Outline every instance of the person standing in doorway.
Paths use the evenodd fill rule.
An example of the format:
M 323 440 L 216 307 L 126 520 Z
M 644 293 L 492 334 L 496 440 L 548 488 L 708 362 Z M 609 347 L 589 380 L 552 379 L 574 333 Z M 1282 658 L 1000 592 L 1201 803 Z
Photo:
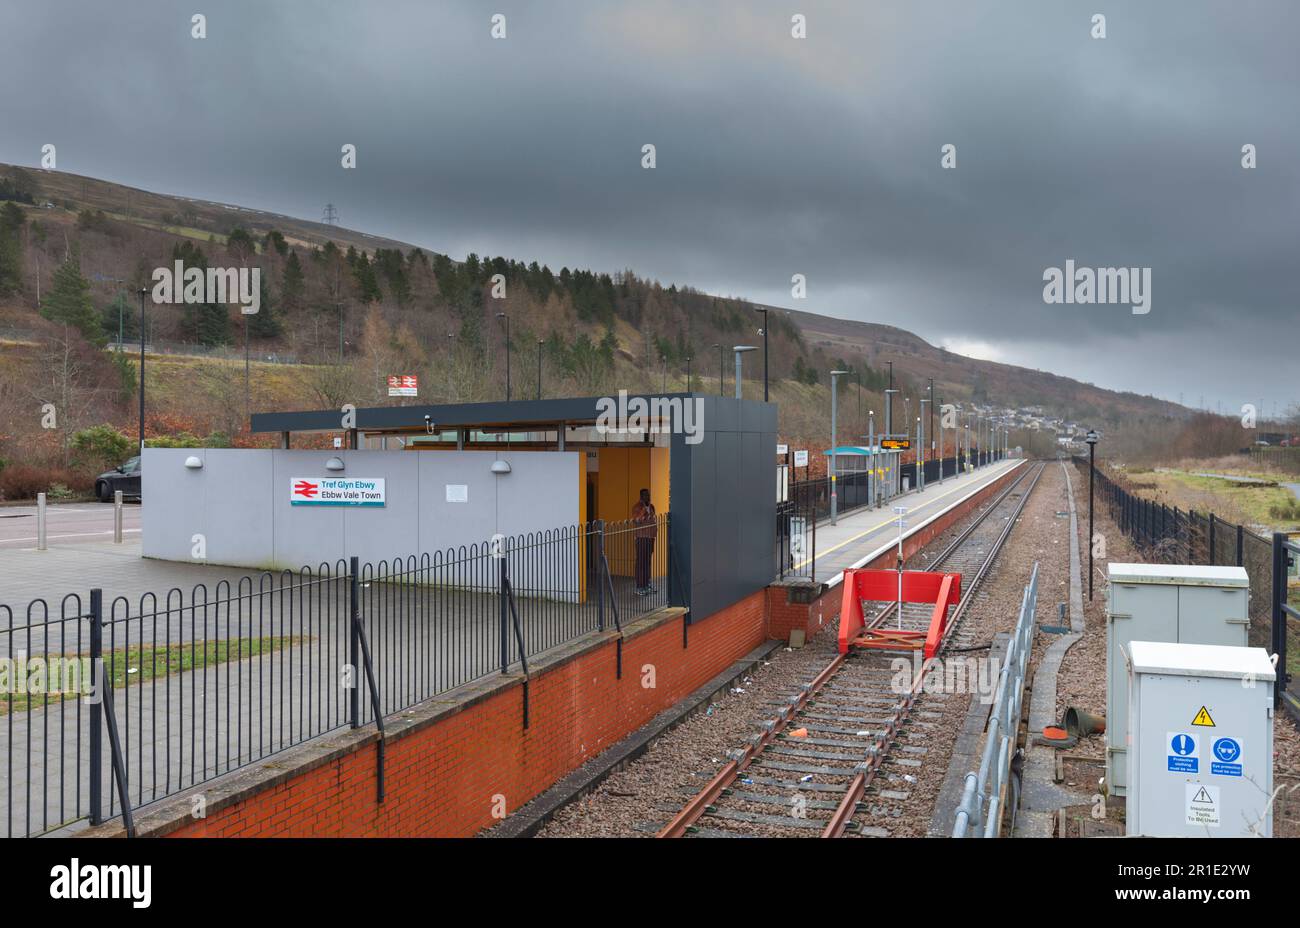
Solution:
M 647 595 L 658 591 L 651 584 L 651 565 L 655 540 L 657 533 L 657 521 L 655 508 L 651 502 L 650 491 L 644 488 L 640 490 L 639 499 L 632 509 L 632 521 L 636 524 L 635 535 L 635 572 L 636 594 Z

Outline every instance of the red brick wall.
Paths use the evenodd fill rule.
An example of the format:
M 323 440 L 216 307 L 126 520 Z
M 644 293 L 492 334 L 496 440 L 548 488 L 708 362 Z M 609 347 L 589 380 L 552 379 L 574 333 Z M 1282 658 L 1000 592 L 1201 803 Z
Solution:
M 169 833 L 174 836 L 468 836 L 493 823 L 494 797 L 502 796 L 507 814 L 699 687 L 765 641 L 765 590 L 689 627 L 689 647 L 682 649 L 682 619 L 669 620 L 624 641 L 622 679 L 616 679 L 616 643 L 610 640 L 535 674 L 530 682 L 530 728 L 522 728 L 522 687 L 517 684 L 388 742 L 385 803 L 376 803 L 376 746 L 371 743 Z M 655 687 L 642 686 L 643 667 L 654 665 Z
M 573 770 L 684 697 L 770 637 L 788 638 L 789 629 L 803 624 L 810 637 L 837 617 L 842 593 L 838 584 L 811 604 L 789 604 L 785 588 L 764 589 L 690 627 L 688 648 L 682 649 L 682 619 L 669 620 L 624 640 L 622 679 L 615 679 L 616 643 L 608 640 L 534 674 L 530 684 L 530 728 L 522 729 L 522 687 L 516 683 L 447 715 L 431 719 L 388 741 L 385 803 L 376 803 L 376 746 L 371 742 L 169 832 L 173 836 L 467 836 L 495 823 L 493 805 L 503 796 L 505 813 L 512 812 Z M 909 554 L 942 533 L 962 514 L 954 510 L 904 543 Z M 643 666 L 654 666 L 655 687 L 642 686 Z M 889 552 L 871 566 L 892 566 L 893 552 Z

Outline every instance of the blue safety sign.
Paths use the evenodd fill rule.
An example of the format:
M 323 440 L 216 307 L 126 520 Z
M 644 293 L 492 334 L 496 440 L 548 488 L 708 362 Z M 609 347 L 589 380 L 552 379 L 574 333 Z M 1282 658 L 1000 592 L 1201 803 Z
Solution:
M 1193 734 L 1168 732 L 1167 767 L 1168 771 L 1178 773 L 1199 773 L 1199 763 L 1198 738 Z
M 1222 737 L 1213 742 L 1212 751 L 1214 756 L 1211 762 L 1211 773 L 1216 775 L 1242 777 L 1242 746 L 1238 740 L 1228 737 Z

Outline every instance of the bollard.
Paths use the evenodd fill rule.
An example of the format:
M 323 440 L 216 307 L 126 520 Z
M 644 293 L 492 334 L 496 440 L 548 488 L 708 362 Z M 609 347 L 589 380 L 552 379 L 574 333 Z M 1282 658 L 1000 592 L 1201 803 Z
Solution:
M 123 491 L 117 489 L 114 493 L 114 543 L 121 544 L 123 540 Z
M 45 492 L 39 492 L 37 500 L 37 550 L 44 551 L 47 547 L 46 516 L 47 498 Z

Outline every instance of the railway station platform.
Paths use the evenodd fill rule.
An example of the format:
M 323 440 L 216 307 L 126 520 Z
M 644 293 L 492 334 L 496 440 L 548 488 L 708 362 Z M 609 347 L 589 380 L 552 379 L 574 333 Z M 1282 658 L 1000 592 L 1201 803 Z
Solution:
M 894 498 L 887 507 L 859 509 L 840 517 L 835 525 L 826 522 L 816 525 L 815 560 L 795 563 L 794 570 L 768 587 L 769 638 L 789 639 L 792 632 L 801 631 L 806 639 L 811 638 L 838 615 L 841 595 L 840 585 L 845 569 L 867 567 L 894 568 L 899 534 L 894 506 L 906 507 L 903 533 L 905 558 L 926 545 L 1022 471 L 1025 459 L 1007 459 Z
M 838 518 L 837 524 L 822 523 L 817 526 L 814 579 L 833 585 L 839 583 L 844 569 L 861 567 L 898 543 L 897 514 L 893 512 L 892 506 L 906 506 L 904 537 L 924 524 L 962 502 L 1025 462 L 1016 459 L 1000 461 L 974 471 L 931 484 L 921 491 L 913 490 L 892 499 L 888 505 L 877 508 L 861 508 Z M 796 563 L 796 572 L 807 573 L 807 565 Z

